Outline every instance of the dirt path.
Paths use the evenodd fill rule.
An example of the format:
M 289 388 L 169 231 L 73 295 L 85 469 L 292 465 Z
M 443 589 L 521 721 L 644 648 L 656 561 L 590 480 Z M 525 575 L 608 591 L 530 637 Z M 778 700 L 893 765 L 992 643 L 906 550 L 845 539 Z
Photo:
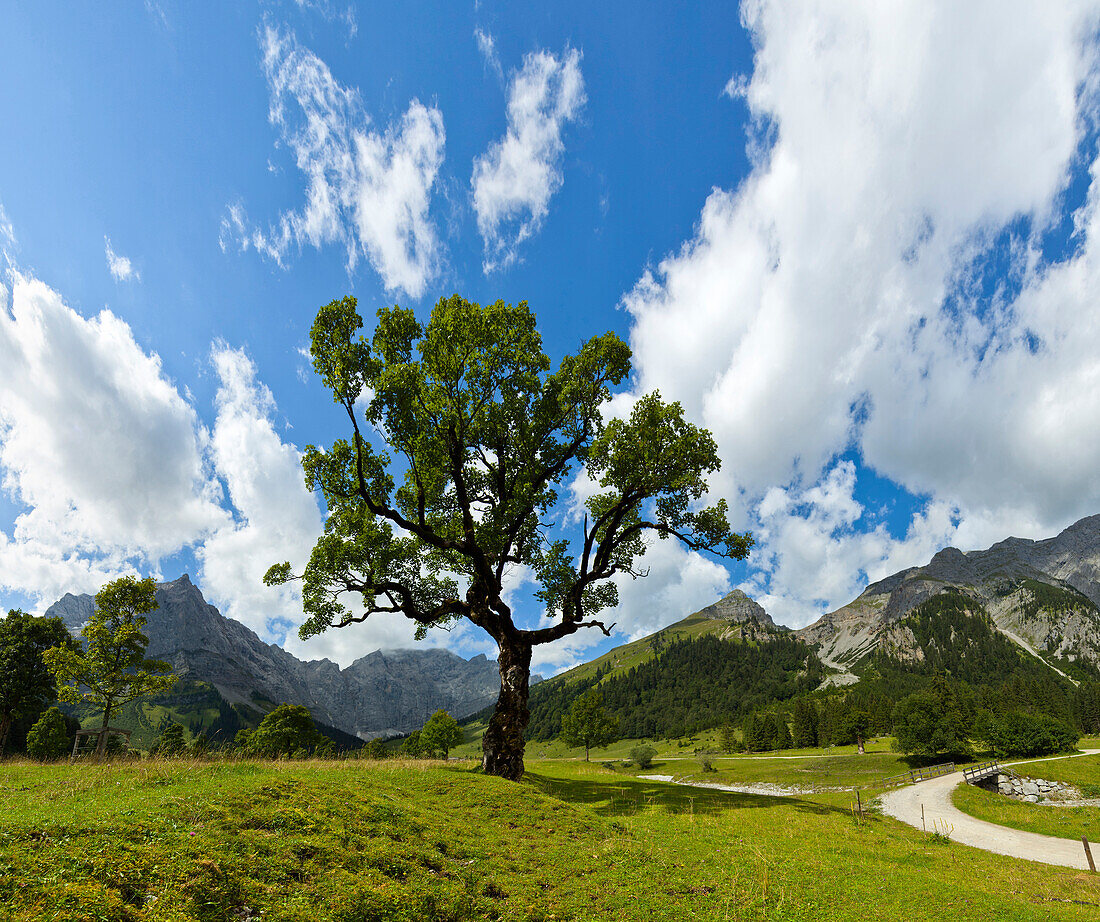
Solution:
M 976 819 L 957 809 L 951 801 L 951 791 L 964 780 L 961 771 L 886 793 L 881 799 L 884 813 L 910 825 L 932 831 L 946 831 L 954 841 L 996 853 L 1029 860 L 1087 870 L 1088 866 L 1081 842 L 1020 831 Z M 1087 750 L 1075 756 L 1061 756 L 1053 759 L 1070 758 L 1100 754 L 1100 750 Z M 1054 760 L 1038 759 L 1005 764 L 1019 765 Z M 1100 859 L 1100 847 L 1094 849 L 1094 859 Z

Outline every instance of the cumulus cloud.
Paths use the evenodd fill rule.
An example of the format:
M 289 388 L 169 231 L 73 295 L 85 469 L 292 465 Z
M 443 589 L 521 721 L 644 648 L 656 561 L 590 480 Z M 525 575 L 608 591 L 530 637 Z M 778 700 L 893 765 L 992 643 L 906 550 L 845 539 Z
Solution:
M 429 214 L 432 189 L 444 157 L 445 133 L 441 112 L 414 99 L 402 117 L 381 131 L 372 130 L 358 91 L 341 85 L 321 59 L 300 45 L 292 32 L 268 25 L 262 31 L 263 68 L 271 92 L 269 118 L 295 157 L 296 166 L 306 179 L 306 201 L 301 209 L 284 213 L 269 230 L 249 226 L 241 203 L 230 204 L 223 219 L 219 241 L 224 252 L 234 240 L 241 250 L 253 248 L 283 265 L 292 248 L 337 243 L 345 248 L 349 273 L 364 256 L 378 273 L 385 287 L 419 297 L 437 272 L 443 253 Z
M 740 527 L 755 526 L 766 541 L 755 556 L 763 569 L 757 582 L 794 623 L 804 623 L 825 605 L 843 604 L 884 565 L 924 563 L 941 541 L 977 547 L 1008 534 L 1046 535 L 1100 506 L 1100 484 L 1092 474 L 1100 457 L 1100 323 L 1092 306 L 1098 288 L 1097 165 L 1092 163 L 1089 198 L 1075 207 L 1076 250 L 1058 263 L 1043 255 L 1043 240 L 1064 216 L 1071 173 L 1096 157 L 1097 4 L 911 2 L 885 5 L 755 0 L 742 7 L 756 50 L 752 77 L 731 83 L 753 113 L 753 170 L 739 187 L 709 195 L 693 238 L 641 278 L 626 298 L 640 392 L 658 388 L 716 433 L 725 466 L 714 492 L 731 498 Z M 866 466 L 927 501 L 898 541 L 857 518 L 855 469 L 834 460 L 853 448 Z M 998 266 L 999 288 L 986 283 L 989 267 Z
M 301 599 L 296 584 L 275 589 L 263 586 L 262 577 L 271 564 L 289 559 L 299 572 L 304 566 L 323 524 L 317 501 L 305 487 L 297 449 L 281 440 L 274 426 L 275 402 L 270 390 L 256 379 L 256 367 L 244 352 L 216 342 L 210 358 L 220 382 L 216 397 L 217 414 L 210 440 L 210 460 L 226 487 L 234 516 L 206 539 L 198 552 L 201 568 L 201 585 L 223 613 L 246 624 L 268 639 L 282 636 L 288 628 L 301 622 Z
M 53 290 L 37 280 L 12 273 L 12 288 L 0 300 L 0 359 L 0 463 L 5 491 L 26 511 L 17 517 L 11 534 L 0 534 L 0 584 L 51 601 L 65 591 L 94 591 L 103 580 L 135 567 L 144 569 L 222 525 L 226 516 L 205 461 L 207 435 L 193 410 L 165 375 L 158 356 L 146 354 L 137 344 L 128 325 L 106 309 L 90 321 L 71 310 Z
M 105 253 L 109 270 L 116 281 L 140 281 L 140 274 L 134 267 L 131 260 L 127 257 L 115 253 L 109 238 L 105 236 Z
M 542 51 L 526 55 L 521 70 L 511 78 L 507 111 L 508 123 L 505 135 L 475 160 L 471 183 L 474 207 L 485 249 L 484 270 L 488 272 L 516 261 L 520 244 L 538 232 L 547 215 L 550 200 L 563 183 L 560 163 L 564 150 L 562 136 L 565 125 L 577 117 L 586 99 L 580 65 L 581 54 L 575 49 L 567 48 L 561 57 Z M 490 38 L 486 44 L 478 32 L 478 40 L 487 61 L 495 60 L 495 51 Z

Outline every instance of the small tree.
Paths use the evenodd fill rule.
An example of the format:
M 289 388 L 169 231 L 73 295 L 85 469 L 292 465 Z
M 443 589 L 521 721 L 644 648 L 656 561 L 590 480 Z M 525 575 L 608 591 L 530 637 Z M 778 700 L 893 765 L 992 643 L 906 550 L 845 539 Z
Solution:
M 642 744 L 632 748 L 630 751 L 631 760 L 641 769 L 647 769 L 652 766 L 653 760 L 657 753 L 655 748 L 646 744 Z
M 570 747 L 584 746 L 586 762 L 589 761 L 590 748 L 604 748 L 618 738 L 618 720 L 604 710 L 602 694 L 594 688 L 578 696 L 572 704 L 569 713 L 562 717 L 561 739 Z
M 248 750 L 251 754 L 269 758 L 294 755 L 300 751 L 306 754 L 313 752 L 326 738 L 318 731 L 308 709 L 299 705 L 282 704 L 265 716 L 258 727 L 247 740 Z
M 166 757 L 178 756 L 185 751 L 184 729 L 182 725 L 169 721 L 163 725 L 159 736 L 152 750 L 154 754 Z
M 106 730 L 113 713 L 130 701 L 169 689 L 176 680 L 167 662 L 146 659 L 144 655 L 149 640 L 142 630 L 146 623 L 145 615 L 158 607 L 155 597 L 156 585 L 152 577 L 140 580 L 130 575 L 107 583 L 95 596 L 95 609 L 91 619 L 81 632 L 86 649 L 67 645 L 56 646 L 44 652 L 43 659 L 58 683 L 58 697 L 71 703 L 85 701 L 102 710 L 103 715 L 96 755 L 103 755 L 107 738 Z
M 736 752 L 743 747 L 739 742 L 736 735 L 736 729 L 731 722 L 728 721 L 721 726 L 720 743 L 720 747 L 724 753 L 729 754 Z
M 646 575 L 640 563 L 648 537 L 678 540 L 690 550 L 743 560 L 752 545 L 751 535 L 731 533 L 724 499 L 705 508 L 706 477 L 721 465 L 711 433 L 686 421 L 682 407 L 653 393 L 638 398 L 627 418 L 609 419 L 605 406 L 630 370 L 630 348 L 612 333 L 592 337 L 553 371 L 527 303 L 480 306 L 456 295 L 437 302 L 426 325 L 400 307 L 381 309 L 371 340 L 358 335 L 363 322 L 351 297 L 322 306 L 310 331 L 313 367 L 347 416 L 350 432 L 327 449 L 308 446 L 302 459 L 308 486 L 321 491 L 329 513 L 303 574 L 304 638 L 360 622 L 378 612 L 399 613 L 417 624 L 418 634 L 466 618 L 497 641 L 501 692 L 482 740 L 484 771 L 515 780 L 522 776 L 532 649 L 591 627 L 612 634 L 597 614 L 618 605 L 617 577 Z M 508 576 L 518 564 L 535 574 L 548 623 L 530 628 L 517 625 L 506 589 Z M 575 512 L 566 487 L 579 472 L 592 482 L 582 525 L 568 538 Z M 295 578 L 288 561 L 270 568 L 264 582 L 274 586 Z M 362 607 L 348 605 L 348 595 L 357 594 Z
M 55 679 L 43 660 L 43 654 L 51 647 L 71 644 L 71 637 L 60 618 L 37 618 L 18 610 L 11 610 L 0 623 L 0 756 L 2 756 L 13 718 L 31 719 L 56 697 Z
M 441 751 L 444 759 L 448 758 L 449 750 L 462 741 L 462 733 L 456 721 L 444 709 L 438 709 L 428 720 L 420 732 L 419 742 L 423 750 L 430 752 Z
M 31 728 L 27 735 L 27 752 L 31 757 L 45 761 L 51 761 L 64 756 L 71 744 L 67 723 L 64 714 L 56 707 L 50 707 Z

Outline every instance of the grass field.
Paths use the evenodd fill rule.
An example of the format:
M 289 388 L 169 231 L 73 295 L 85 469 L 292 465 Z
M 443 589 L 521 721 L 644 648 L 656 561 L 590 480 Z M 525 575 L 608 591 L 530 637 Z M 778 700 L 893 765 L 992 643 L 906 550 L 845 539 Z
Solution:
M 79 767 L 5 764 L 0 773 L 0 920 L 236 920 L 339 920 L 639 920 L 1094 919 L 1100 902 L 1100 878 L 1029 864 L 934 840 L 884 818 L 855 823 L 845 793 L 793 799 L 727 794 L 650 782 L 593 764 L 551 760 L 530 763 L 528 779 L 519 785 L 480 775 L 461 764 L 386 762 L 203 763 L 161 762 Z M 835 772 L 821 771 L 822 780 L 839 781 L 849 771 L 842 756 Z
M 1026 831 L 1064 838 L 1079 839 L 1083 834 L 1092 842 L 1100 842 L 1100 807 L 1059 807 L 1024 802 L 968 785 L 962 785 L 954 791 L 953 801 L 960 810 L 977 818 Z M 1015 770 L 1024 776 L 1071 783 L 1093 796 L 1092 791 L 1100 790 L 1100 756 L 1088 756 L 1015 766 Z M 1100 847 L 1095 852 L 1100 858 Z

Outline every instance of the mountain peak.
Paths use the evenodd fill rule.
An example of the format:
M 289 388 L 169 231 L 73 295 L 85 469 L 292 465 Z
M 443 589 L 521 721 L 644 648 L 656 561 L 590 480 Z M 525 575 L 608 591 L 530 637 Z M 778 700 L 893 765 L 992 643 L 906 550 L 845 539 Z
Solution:
M 714 620 L 724 620 L 732 623 L 754 625 L 773 631 L 778 629 L 765 609 L 739 589 L 734 589 L 721 599 L 696 613 L 696 617 Z

